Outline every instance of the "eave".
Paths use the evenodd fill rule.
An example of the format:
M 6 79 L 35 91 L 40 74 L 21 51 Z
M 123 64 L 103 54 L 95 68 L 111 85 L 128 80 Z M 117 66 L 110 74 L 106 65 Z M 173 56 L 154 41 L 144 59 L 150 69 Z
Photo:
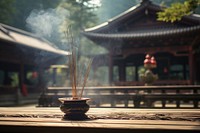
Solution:
M 83 32 L 83 33 L 86 37 L 100 39 L 137 39 L 144 38 L 161 37 L 167 36 L 182 35 L 192 33 L 200 32 L 200 25 L 196 25 L 198 26 L 184 27 L 185 28 L 168 29 L 157 29 L 150 31 L 138 31 L 126 33 L 101 33 L 87 32 Z
M 17 45 L 26 47 L 47 52 L 59 55 L 69 55 L 70 53 L 71 52 L 61 50 L 53 46 L 54 45 L 43 38 L 40 37 L 22 30 L 6 25 L 0 23 L 0 40 L 10 43 L 16 44 Z

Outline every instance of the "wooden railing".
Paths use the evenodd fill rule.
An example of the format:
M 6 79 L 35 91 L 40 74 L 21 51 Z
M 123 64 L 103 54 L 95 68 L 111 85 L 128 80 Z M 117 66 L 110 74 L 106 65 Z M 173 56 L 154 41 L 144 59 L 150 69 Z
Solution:
M 158 80 L 154 82 L 154 85 L 190 85 L 190 80 Z M 144 84 L 143 82 L 139 81 L 118 81 L 114 82 L 114 85 L 119 86 L 143 86 Z
M 199 108 L 200 94 L 200 86 L 198 85 L 189 85 L 185 86 L 119 86 L 97 87 L 89 87 L 85 88 L 83 97 L 87 97 L 92 99 L 91 100 L 90 105 L 93 107 L 123 107 L 146 108 L 156 108 L 154 107 L 163 108 Z M 61 104 L 58 100 L 59 97 L 71 97 L 71 88 L 67 87 L 49 87 L 46 91 L 45 93 L 44 93 L 40 96 L 38 105 L 41 106 L 58 106 Z
M 28 91 L 27 95 L 23 95 L 20 90 L 19 88 L 10 86 L 0 86 L 0 106 L 18 106 L 24 104 L 29 104 L 36 103 L 40 95 L 40 94 L 36 88 L 29 86 L 27 87 L 27 91 Z

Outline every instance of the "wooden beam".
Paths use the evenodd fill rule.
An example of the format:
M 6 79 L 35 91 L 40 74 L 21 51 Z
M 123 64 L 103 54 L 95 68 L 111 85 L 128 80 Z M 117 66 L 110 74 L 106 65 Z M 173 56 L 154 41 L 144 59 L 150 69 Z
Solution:
M 189 46 L 174 46 L 172 47 L 151 47 L 145 48 L 147 47 L 143 48 L 134 48 L 126 49 L 122 50 L 122 54 L 124 58 L 125 58 L 130 55 L 133 54 L 147 54 L 145 53 L 153 54 L 161 52 L 168 52 L 174 54 L 172 55 L 176 55 L 177 52 L 185 51 L 189 51 Z

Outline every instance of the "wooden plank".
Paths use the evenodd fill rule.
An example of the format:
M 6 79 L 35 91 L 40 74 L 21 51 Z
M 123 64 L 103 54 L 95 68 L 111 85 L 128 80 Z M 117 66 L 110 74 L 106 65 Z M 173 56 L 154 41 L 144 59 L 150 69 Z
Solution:
M 88 127 L 92 126 L 89 124 L 107 124 L 105 123 L 114 124 L 126 124 L 131 126 L 131 125 L 135 124 L 140 125 L 138 124 L 147 125 L 166 125 L 183 126 L 197 126 L 198 128 L 200 127 L 199 122 L 183 121 L 169 121 L 155 120 L 157 121 L 151 120 L 126 120 L 108 119 L 99 119 L 93 120 L 77 121 L 63 120 L 59 118 L 19 118 L 13 117 L 15 118 L 6 117 L 2 117 L 1 119 L 0 123 L 1 123 L 0 125 L 6 125 L 9 123 L 5 124 L 2 122 L 1 121 L 8 122 L 14 122 L 12 123 L 19 122 L 30 122 L 47 123 L 65 123 L 63 124 L 72 123 L 76 123 L 80 124 L 85 123 L 83 124 L 88 124 Z M 128 128 L 126 127 L 119 127 L 122 128 Z M 102 125 L 97 125 L 100 126 Z M 73 124 L 72 126 L 74 126 Z
M 101 131 L 101 133 L 104 132 L 137 132 L 164 132 L 200 132 L 200 109 L 186 109 L 182 110 L 178 109 L 161 109 L 163 110 L 155 109 L 128 109 L 106 108 L 91 108 L 87 114 L 89 116 L 94 116 L 98 119 L 93 119 L 82 121 L 78 121 L 62 120 L 63 113 L 61 112 L 59 108 L 49 108 L 21 107 L 0 107 L 0 130 L 6 132 L 35 132 L 46 132 L 50 133 L 53 132 L 81 132 L 86 132 L 91 131 L 96 133 Z M 156 119 L 152 119 L 151 120 L 152 116 L 161 116 Z M 166 118 L 172 118 L 170 119 L 163 119 Z M 130 118 L 136 118 L 134 119 L 128 119 Z M 140 117 L 142 119 L 136 119 Z M 174 118 L 180 118 L 178 119 L 172 119 Z M 119 116 L 118 118 L 115 116 Z
M 200 130 L 200 127 L 198 122 L 179 122 L 181 121 L 171 122 L 158 121 L 146 120 L 101 120 L 81 121 L 64 121 L 60 119 L 56 119 L 48 118 L 44 119 L 38 118 L 19 118 L 2 118 L 0 122 L 0 125 L 11 125 L 18 126 L 22 125 L 29 126 L 42 126 L 61 127 L 86 127 L 91 128 L 95 127 L 102 128 L 115 128 L 120 129 L 141 128 L 152 129 L 150 128 L 165 129 L 171 129 L 188 130 L 192 130 L 195 126 L 195 130 Z

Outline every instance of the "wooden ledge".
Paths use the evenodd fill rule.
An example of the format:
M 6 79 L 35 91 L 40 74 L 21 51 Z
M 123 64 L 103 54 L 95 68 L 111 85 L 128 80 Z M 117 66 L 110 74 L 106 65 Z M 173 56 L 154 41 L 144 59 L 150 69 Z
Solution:
M 7 132 L 7 133 L 14 132 L 27 132 L 31 133 L 36 132 L 44 132 L 52 133 L 59 132 L 63 133 L 70 132 L 88 132 L 103 133 L 110 132 L 108 133 L 117 132 L 137 132 L 141 133 L 152 132 L 185 132 L 192 133 L 196 132 L 200 132 L 200 109 L 161 109 L 163 110 L 155 109 L 128 109 L 106 108 L 91 108 L 87 114 L 89 116 L 97 117 L 93 119 L 82 121 L 74 121 L 62 120 L 63 113 L 57 108 L 39 108 L 31 107 L 21 108 L 17 107 L 15 108 L 11 107 L 9 108 L 0 108 L 0 131 Z

